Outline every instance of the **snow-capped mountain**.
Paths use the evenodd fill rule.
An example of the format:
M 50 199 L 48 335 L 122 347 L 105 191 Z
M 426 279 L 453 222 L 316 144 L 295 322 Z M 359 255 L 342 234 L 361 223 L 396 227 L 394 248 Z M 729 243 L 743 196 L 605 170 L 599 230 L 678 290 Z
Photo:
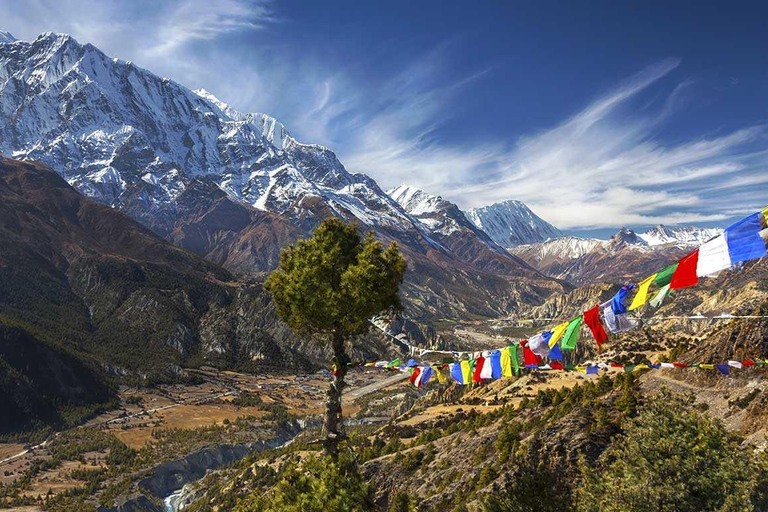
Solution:
M 639 235 L 649 246 L 655 246 L 668 244 L 672 244 L 684 246 L 689 245 L 699 245 L 723 233 L 723 230 L 719 228 L 703 228 L 692 226 L 669 227 L 661 224 Z
M 11 43 L 15 41 L 16 41 L 16 39 L 12 34 L 8 32 L 0 31 L 0 43 Z
M 463 230 L 450 235 L 450 247 L 443 244 L 447 236 L 410 214 L 366 175 L 349 173 L 329 148 L 297 141 L 283 124 L 266 114 L 239 112 L 205 90 L 194 91 L 128 62 L 111 58 L 90 44 L 81 44 L 68 35 L 45 33 L 30 43 L 6 37 L 0 44 L 0 154 L 47 164 L 85 196 L 118 208 L 173 242 L 230 269 L 243 272 L 271 270 L 276 265 L 280 248 L 311 231 L 324 217 L 335 216 L 355 221 L 376 232 L 382 240 L 397 240 L 410 262 L 405 289 L 413 316 L 444 315 L 495 315 L 525 301 L 538 301 L 563 285 L 543 277 L 520 259 L 476 242 L 477 235 Z M 461 214 L 451 215 L 463 223 Z
M 485 207 L 469 209 L 466 213 L 467 218 L 486 233 L 500 246 L 508 248 L 523 244 L 529 244 L 563 236 L 562 232 L 536 215 L 522 201 L 508 200 Z
M 90 44 L 81 45 L 68 35 L 45 33 L 32 42 L 13 41 L 0 44 L 0 152 L 16 158 L 41 161 L 53 167 L 86 196 L 119 207 L 139 193 L 150 211 L 171 206 L 194 177 L 207 176 L 228 194 L 262 210 L 300 218 L 315 216 L 318 199 L 337 215 L 356 218 L 366 225 L 418 230 L 407 214 L 379 188 L 373 180 L 362 174 L 349 174 L 329 148 L 297 142 L 280 122 L 262 113 L 241 114 L 206 91 L 193 91 L 130 63 L 110 58 Z
M 544 242 L 520 245 L 511 249 L 511 253 L 521 256 L 523 259 L 537 268 L 545 267 L 557 262 L 564 262 L 579 258 L 592 251 L 596 248 L 605 245 L 607 241 L 593 238 L 583 238 L 572 236 L 566 236 L 558 238 L 550 239 Z
M 504 272 L 505 268 L 514 269 L 524 263 L 511 255 L 496 243 L 483 231 L 474 225 L 459 208 L 456 204 L 412 186 L 404 184 L 388 191 L 389 196 L 404 208 L 406 212 L 425 225 L 430 232 L 430 236 L 465 261 L 470 261 L 476 266 L 486 269 L 492 269 L 498 272 Z
M 554 277 L 567 280 L 575 284 L 588 284 L 609 280 L 616 282 L 639 279 L 663 267 L 681 257 L 699 242 L 683 242 L 671 240 L 663 243 L 649 243 L 645 234 L 638 234 L 630 228 L 624 227 L 607 240 L 590 238 L 566 237 L 533 244 L 523 245 L 510 249 L 510 252 L 545 274 Z M 691 228 L 691 234 L 698 228 Z M 698 229 L 698 233 L 706 231 Z

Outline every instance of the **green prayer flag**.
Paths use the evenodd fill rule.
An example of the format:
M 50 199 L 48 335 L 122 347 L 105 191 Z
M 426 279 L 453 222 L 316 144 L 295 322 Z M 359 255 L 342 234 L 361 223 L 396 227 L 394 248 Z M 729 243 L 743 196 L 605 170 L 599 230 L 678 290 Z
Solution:
M 661 271 L 657 273 L 653 283 L 660 287 L 666 286 L 666 285 L 671 283 L 672 276 L 677 268 L 678 264 L 677 262 L 670 265 Z
M 631 372 L 635 370 L 636 365 L 625 365 L 624 368 L 624 372 Z
M 570 321 L 561 343 L 561 349 L 567 350 L 571 350 L 575 349 L 578 339 L 581 327 L 582 321 L 582 316 L 579 316 Z
M 571 363 L 567 363 L 564 368 L 564 370 L 569 371 L 573 371 L 575 370 L 575 366 Z
M 518 343 L 510 346 L 510 354 L 512 362 L 514 372 L 515 376 L 519 374 L 519 372 L 518 349 Z

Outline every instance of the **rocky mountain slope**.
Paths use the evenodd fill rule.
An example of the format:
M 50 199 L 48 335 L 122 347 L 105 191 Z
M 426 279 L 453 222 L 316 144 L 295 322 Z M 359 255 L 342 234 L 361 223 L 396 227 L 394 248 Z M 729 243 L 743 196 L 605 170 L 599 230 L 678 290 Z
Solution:
M 277 264 L 280 247 L 306 234 L 324 218 L 333 215 L 360 223 L 363 229 L 372 229 L 384 241 L 397 240 L 410 263 L 405 292 L 411 317 L 492 316 L 511 311 L 521 301 L 539 302 L 563 285 L 546 278 L 521 261 L 473 242 L 478 234 L 467 231 L 441 244 L 428 226 L 410 214 L 366 175 L 349 173 L 329 148 L 297 142 L 280 122 L 264 114 L 238 112 L 205 91 L 193 91 L 129 63 L 108 57 L 91 44 L 80 44 L 68 35 L 45 33 L 32 42 L 17 41 L 0 43 L 0 153 L 48 164 L 85 196 L 122 210 L 167 239 L 233 271 L 246 273 L 270 270 Z
M 16 422 L 9 425 L 20 430 L 52 418 L 41 413 L 47 404 L 84 406 L 107 398 L 106 374 L 146 383 L 157 377 L 174 378 L 184 364 L 251 368 L 266 365 L 311 368 L 327 355 L 321 345 L 310 339 L 297 338 L 278 320 L 273 305 L 258 283 L 238 280 L 221 267 L 174 246 L 120 212 L 85 199 L 53 171 L 39 165 L 0 158 L 0 280 L 0 377 L 5 411 L 17 411 Z M 353 349 L 357 357 L 377 357 L 392 349 L 391 344 L 375 331 L 361 345 L 365 350 Z
M 467 218 L 487 234 L 500 246 L 508 248 L 523 244 L 529 244 L 563 236 L 562 232 L 536 215 L 521 201 L 509 200 L 480 208 L 469 209 L 466 213 Z

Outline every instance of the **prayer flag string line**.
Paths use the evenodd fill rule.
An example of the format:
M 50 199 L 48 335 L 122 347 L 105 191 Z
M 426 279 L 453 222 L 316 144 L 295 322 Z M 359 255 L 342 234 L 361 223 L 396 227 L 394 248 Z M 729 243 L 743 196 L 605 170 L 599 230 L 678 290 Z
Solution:
M 594 306 L 573 318 L 527 339 L 515 341 L 513 345 L 523 347 L 524 364 L 531 367 L 538 366 L 542 369 L 556 369 L 552 365 L 563 366 L 563 351 L 571 352 L 577 347 L 583 325 L 587 326 L 599 349 L 613 335 L 636 328 L 639 324 L 639 319 L 630 315 L 630 311 L 639 310 L 649 302 L 653 308 L 658 308 L 671 290 L 687 288 L 697 285 L 700 277 L 712 277 L 727 269 L 746 262 L 765 257 L 768 252 L 768 206 L 760 211 L 752 214 L 729 227 L 721 234 L 709 240 L 676 262 L 649 276 L 638 284 L 630 283 L 623 285 L 609 301 Z M 429 349 L 417 347 L 409 342 L 405 334 L 393 335 L 383 327 L 381 318 L 371 318 L 371 323 L 410 351 L 410 355 L 444 354 L 459 359 L 475 356 L 476 352 L 441 349 Z M 708 317 L 703 315 L 651 317 L 643 321 L 677 319 L 699 320 L 762 319 L 768 317 L 763 315 L 734 315 L 723 313 L 721 315 Z M 476 380 L 483 378 L 490 370 L 482 368 L 487 357 L 481 356 L 472 359 L 481 362 L 476 374 L 462 370 L 462 376 Z M 509 354 L 516 366 L 519 361 L 517 351 L 509 351 L 510 346 L 484 352 Z M 636 290 L 628 307 L 626 302 L 632 290 Z M 649 293 L 652 287 L 656 289 L 654 297 L 649 299 Z M 722 365 L 708 365 L 715 369 L 727 369 Z M 540 365 L 542 358 L 546 358 L 551 362 Z M 535 319 L 539 321 L 556 319 Z

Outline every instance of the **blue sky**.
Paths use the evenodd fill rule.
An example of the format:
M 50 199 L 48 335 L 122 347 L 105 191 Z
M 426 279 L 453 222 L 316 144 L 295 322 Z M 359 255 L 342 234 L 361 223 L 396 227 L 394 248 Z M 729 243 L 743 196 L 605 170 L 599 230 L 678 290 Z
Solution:
M 604 235 L 623 225 L 641 227 L 657 223 L 721 225 L 768 204 L 768 6 L 760 3 L 728 2 L 716 7 L 697 2 L 501 2 L 326 2 L 221 0 L 105 2 L 35 0 L 25 3 L 0 0 L 0 28 L 27 40 L 44 31 L 66 32 L 103 50 L 193 88 L 203 87 L 239 110 L 265 112 L 280 119 L 300 141 L 324 144 L 335 150 L 350 171 L 371 174 L 385 189 L 405 182 L 444 196 L 466 209 L 508 199 L 524 200 L 539 215 L 569 232 Z

